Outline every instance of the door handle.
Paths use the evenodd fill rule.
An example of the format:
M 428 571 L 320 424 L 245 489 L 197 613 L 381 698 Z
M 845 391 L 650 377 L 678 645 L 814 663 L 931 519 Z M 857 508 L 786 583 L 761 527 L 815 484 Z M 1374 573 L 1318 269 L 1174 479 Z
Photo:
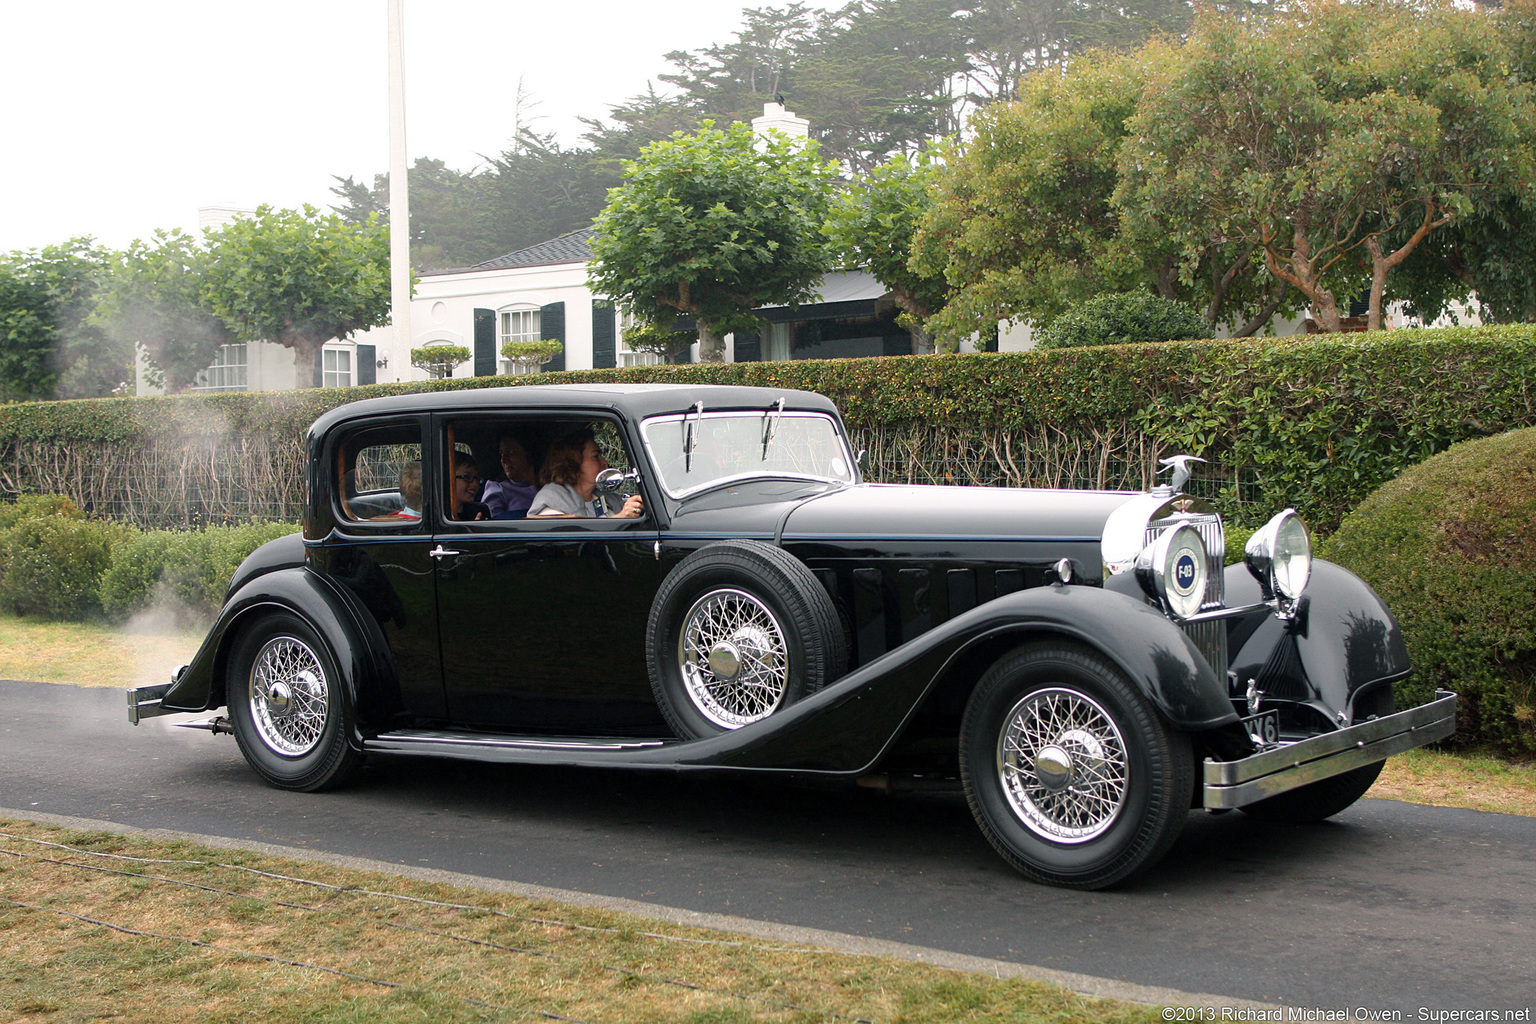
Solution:
M 429 552 L 429 556 L 438 559 L 448 556 L 456 556 L 460 554 L 460 551 L 446 549 L 440 544 Z

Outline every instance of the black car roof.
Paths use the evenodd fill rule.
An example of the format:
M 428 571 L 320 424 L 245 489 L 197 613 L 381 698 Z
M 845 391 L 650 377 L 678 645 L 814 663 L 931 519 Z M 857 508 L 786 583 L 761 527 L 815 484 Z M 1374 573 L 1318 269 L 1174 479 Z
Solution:
M 330 430 L 335 424 L 362 418 L 434 411 L 469 411 L 558 410 L 565 407 L 586 409 L 609 408 L 634 418 L 685 411 L 701 400 L 706 411 L 721 409 L 766 409 L 783 397 L 788 408 L 836 412 L 834 404 L 821 394 L 797 390 L 728 385 L 660 383 L 614 383 L 610 384 L 555 384 L 443 390 L 360 400 L 329 410 L 316 419 L 309 432 L 312 436 Z

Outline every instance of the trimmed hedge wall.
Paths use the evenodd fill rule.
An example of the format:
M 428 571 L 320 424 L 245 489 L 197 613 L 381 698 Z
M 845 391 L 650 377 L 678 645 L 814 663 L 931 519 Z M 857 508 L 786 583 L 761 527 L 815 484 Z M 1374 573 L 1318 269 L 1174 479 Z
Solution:
M 303 432 L 318 413 L 342 403 L 380 395 L 457 388 L 590 381 L 666 381 L 750 384 L 820 391 L 838 402 L 858 446 L 868 449 L 867 476 L 886 481 L 1126 488 L 1145 486 L 1159 458 L 1180 450 L 1210 459 L 1191 487 L 1216 499 L 1236 525 L 1259 523 L 1277 508 L 1294 505 L 1324 534 L 1375 487 L 1452 443 L 1536 423 L 1536 326 L 1381 332 L 1322 338 L 1184 342 L 996 354 L 644 367 L 268 393 L 0 405 L 0 493 L 63 493 L 94 514 L 156 527 L 301 517 L 303 497 Z

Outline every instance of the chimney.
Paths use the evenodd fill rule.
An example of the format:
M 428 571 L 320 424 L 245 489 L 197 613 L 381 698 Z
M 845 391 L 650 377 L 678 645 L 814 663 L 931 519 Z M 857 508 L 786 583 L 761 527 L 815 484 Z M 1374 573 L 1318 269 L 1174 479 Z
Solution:
M 763 107 L 763 114 L 751 121 L 754 133 L 760 141 L 765 141 L 771 130 L 793 139 L 805 139 L 809 137 L 809 121 L 787 110 L 781 98 L 776 101 L 765 103 Z

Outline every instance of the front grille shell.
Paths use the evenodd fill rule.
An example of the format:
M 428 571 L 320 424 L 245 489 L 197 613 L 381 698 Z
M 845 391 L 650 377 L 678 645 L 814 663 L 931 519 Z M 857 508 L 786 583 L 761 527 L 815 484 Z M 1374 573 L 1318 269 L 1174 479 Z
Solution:
M 1182 525 L 1191 525 L 1199 533 L 1207 554 L 1207 581 L 1202 611 L 1224 607 L 1225 533 L 1220 517 L 1203 501 L 1179 495 L 1145 494 L 1132 499 L 1114 513 L 1106 525 L 1102 545 L 1105 576 L 1133 570 L 1136 556 L 1165 532 Z M 1228 670 L 1227 630 L 1225 620 L 1180 623 L 1181 628 L 1206 659 L 1218 679 L 1225 683 Z

